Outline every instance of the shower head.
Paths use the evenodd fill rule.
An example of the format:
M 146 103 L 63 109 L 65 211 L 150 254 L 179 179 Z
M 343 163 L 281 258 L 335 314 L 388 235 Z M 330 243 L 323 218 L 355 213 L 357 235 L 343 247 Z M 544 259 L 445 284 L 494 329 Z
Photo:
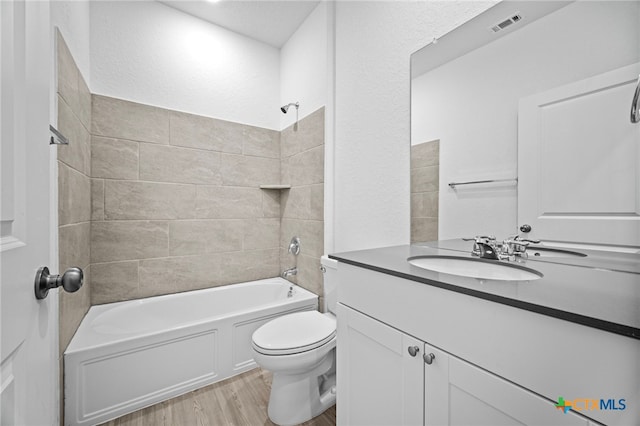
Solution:
M 299 102 L 295 102 L 297 103 L 290 103 L 280 108 L 283 113 L 285 114 L 287 113 L 290 106 L 295 106 L 297 110 L 299 107 Z

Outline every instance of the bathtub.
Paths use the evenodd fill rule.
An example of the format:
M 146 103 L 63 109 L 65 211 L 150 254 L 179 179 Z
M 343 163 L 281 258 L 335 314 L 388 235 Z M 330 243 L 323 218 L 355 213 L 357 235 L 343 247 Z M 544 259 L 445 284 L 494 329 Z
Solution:
M 65 425 L 92 425 L 108 421 L 139 409 L 225 379 L 256 367 L 252 357 L 251 336 L 257 328 L 271 319 L 292 312 L 318 309 L 318 299 L 316 295 L 281 278 L 273 278 L 221 287 L 96 306 L 90 308 L 64 354 L 65 376 Z M 288 297 L 289 288 L 293 288 L 292 296 Z

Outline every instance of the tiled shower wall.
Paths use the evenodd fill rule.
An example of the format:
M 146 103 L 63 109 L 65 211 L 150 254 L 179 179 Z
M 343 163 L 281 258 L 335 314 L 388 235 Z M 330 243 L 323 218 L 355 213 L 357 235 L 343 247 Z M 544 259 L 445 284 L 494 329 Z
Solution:
M 285 267 L 298 266 L 299 274 L 291 280 L 322 296 L 322 277 L 319 260 L 324 250 L 323 197 L 324 167 L 324 108 L 315 112 L 281 132 L 90 94 L 62 37 L 58 36 L 59 128 L 73 143 L 58 150 L 59 165 L 60 271 L 70 266 L 81 266 L 85 271 L 85 286 L 76 294 L 61 293 L 60 349 L 64 350 L 90 305 L 140 298 L 278 276 Z M 293 235 L 301 237 L 301 254 L 296 259 L 285 250 Z M 289 183 L 288 190 L 262 190 L 259 185 Z
M 438 240 L 439 184 L 439 139 L 411 146 L 411 231 L 410 236 L 412 243 Z
M 59 290 L 59 347 L 61 356 L 90 306 L 90 221 L 91 217 L 90 162 L 91 95 L 61 35 L 57 33 L 56 39 L 57 49 L 57 86 L 58 130 L 70 139 L 70 145 L 57 145 L 58 187 L 58 199 L 59 269 L 60 273 L 73 266 L 81 267 L 84 272 L 84 283 L 82 288 L 73 294 Z
M 92 179 L 92 222 L 91 227 L 92 305 L 191 290 L 275 276 L 279 275 L 280 194 L 259 189 L 260 184 L 280 183 L 280 132 L 94 95 L 91 147 Z
M 68 293 L 60 289 L 58 293 L 59 301 L 59 365 L 61 393 L 63 395 L 63 383 L 64 371 L 63 354 L 90 305 L 91 282 L 90 275 L 90 221 L 91 217 L 90 158 L 91 94 L 62 36 L 56 30 L 57 100 L 58 115 L 57 120 L 57 129 L 70 140 L 69 145 L 57 145 L 58 191 L 58 233 L 59 273 L 63 273 L 68 267 L 81 267 L 84 272 L 84 284 L 76 293 Z M 63 402 L 61 400 L 60 411 L 60 419 L 64 418 Z
M 320 268 L 320 259 L 324 251 L 324 109 L 323 107 L 299 121 L 296 131 L 294 124 L 281 132 L 281 183 L 291 185 L 291 189 L 282 191 L 281 210 L 282 216 L 280 237 L 281 247 L 281 270 L 296 266 L 298 270 L 298 275 L 290 277 L 290 280 L 319 295 L 323 296 L 322 275 Z M 287 249 L 293 236 L 298 236 L 301 241 L 299 255 L 294 257 Z

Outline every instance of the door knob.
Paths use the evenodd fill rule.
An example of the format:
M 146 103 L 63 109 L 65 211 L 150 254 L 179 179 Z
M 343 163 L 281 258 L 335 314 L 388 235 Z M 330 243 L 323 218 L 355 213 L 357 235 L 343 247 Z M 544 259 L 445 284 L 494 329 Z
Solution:
M 40 267 L 37 272 L 34 285 L 35 295 L 37 299 L 44 299 L 48 294 L 48 290 L 62 286 L 66 292 L 74 292 L 80 289 L 83 284 L 83 272 L 81 268 L 73 267 L 67 269 L 63 275 L 50 275 L 47 267 Z
M 431 365 L 434 359 L 435 359 L 435 355 L 432 353 L 428 353 L 430 354 L 425 354 L 423 355 L 423 359 L 426 364 Z
M 415 357 L 419 351 L 419 347 L 417 346 L 409 346 L 408 349 L 409 354 L 413 357 Z

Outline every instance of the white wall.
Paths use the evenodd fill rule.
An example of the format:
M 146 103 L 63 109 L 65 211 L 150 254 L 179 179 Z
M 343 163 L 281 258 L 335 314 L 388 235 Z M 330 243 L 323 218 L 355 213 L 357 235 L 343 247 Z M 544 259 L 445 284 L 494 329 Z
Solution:
M 279 50 L 196 18 L 154 1 L 91 1 L 91 88 L 94 93 L 276 130 L 280 130 Z
M 75 61 L 89 88 L 91 88 L 90 75 L 90 7 L 88 1 L 68 1 L 60 0 L 51 2 L 51 23 L 53 27 L 58 27 Z
M 478 235 L 495 235 L 500 238 L 517 233 L 517 186 L 513 184 L 459 187 L 455 192 L 446 184 L 459 181 L 510 178 L 517 177 L 517 111 L 520 98 L 638 61 L 637 44 L 624 39 L 637 26 L 638 2 L 621 3 L 615 8 L 602 2 L 576 2 L 509 35 L 414 79 L 412 92 L 413 114 L 412 144 L 440 139 L 440 207 L 439 233 L 440 239 Z
M 409 243 L 409 162 L 410 140 L 409 116 L 410 94 L 410 54 L 427 44 L 434 37 L 438 37 L 489 7 L 494 2 L 336 2 L 335 162 L 335 235 L 335 252 L 389 245 Z

